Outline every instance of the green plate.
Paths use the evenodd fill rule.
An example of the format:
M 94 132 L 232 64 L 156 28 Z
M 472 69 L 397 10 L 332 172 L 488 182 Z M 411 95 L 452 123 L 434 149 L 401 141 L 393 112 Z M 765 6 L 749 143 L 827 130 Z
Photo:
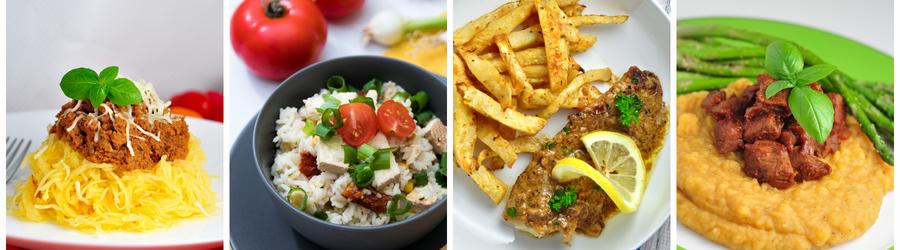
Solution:
M 894 71 L 893 58 L 889 55 L 862 43 L 845 37 L 825 31 L 795 24 L 769 20 L 749 18 L 721 17 L 708 17 L 706 18 L 692 18 L 679 20 L 677 24 L 708 24 L 725 25 L 774 36 L 794 42 L 814 53 L 827 63 L 834 65 L 851 77 L 858 80 L 872 81 L 893 84 Z M 688 250 L 678 244 L 677 250 Z M 891 245 L 890 250 L 895 249 Z
M 792 41 L 811 51 L 828 63 L 836 66 L 842 71 L 851 77 L 858 80 L 873 81 L 893 84 L 893 58 L 889 55 L 875 49 L 869 46 L 842 36 L 817 29 L 794 24 L 775 21 L 749 18 L 712 17 L 710 18 L 694 18 L 678 20 L 678 24 L 710 24 L 725 25 L 770 35 Z

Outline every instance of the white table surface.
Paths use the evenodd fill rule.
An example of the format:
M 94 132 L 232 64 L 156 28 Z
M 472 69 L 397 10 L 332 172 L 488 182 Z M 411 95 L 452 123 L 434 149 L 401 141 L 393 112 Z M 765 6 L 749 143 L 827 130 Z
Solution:
M 741 1 L 738 9 L 736 2 L 731 0 L 683 0 L 677 2 L 676 11 L 678 19 L 696 17 L 749 17 L 775 20 L 808 26 L 842 35 L 870 46 L 887 54 L 893 55 L 893 0 L 841 1 L 830 1 L 798 0 L 794 1 L 770 0 Z
M 217 1 L 158 0 L 154 1 L 49 0 L 45 1 L 7 1 L 7 54 L 6 103 L 8 112 L 49 109 L 57 109 L 68 100 L 59 89 L 59 83 L 63 75 L 75 67 L 90 67 L 98 72 L 107 66 L 116 65 L 120 67 L 120 75 L 136 80 L 143 79 L 153 83 L 159 95 L 166 99 L 176 93 L 192 89 L 205 90 L 223 90 L 223 63 L 222 22 L 224 3 Z
M 361 32 L 363 28 L 375 14 L 382 10 L 391 10 L 409 18 L 436 16 L 447 11 L 446 1 L 440 0 L 367 0 L 362 10 L 358 13 L 340 20 L 328 22 L 328 38 L 324 49 L 320 57 L 320 61 L 344 56 L 369 54 L 382 55 L 386 48 L 375 44 L 363 44 Z M 229 41 L 226 41 L 227 48 L 229 80 L 227 92 L 227 112 L 228 148 L 237 137 L 244 126 L 253 119 L 264 103 L 278 85 L 279 83 L 258 78 L 248 71 L 244 63 L 234 52 Z M 237 0 L 229 0 L 229 10 L 227 18 L 229 28 L 231 15 L 241 1 Z M 225 35 L 230 38 L 230 33 Z

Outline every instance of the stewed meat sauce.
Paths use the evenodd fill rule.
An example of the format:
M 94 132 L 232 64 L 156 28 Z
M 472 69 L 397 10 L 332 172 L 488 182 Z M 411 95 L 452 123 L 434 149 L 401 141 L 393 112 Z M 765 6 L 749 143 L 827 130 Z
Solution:
M 789 90 L 782 90 L 770 98 L 765 98 L 765 89 L 775 81 L 770 75 L 758 75 L 757 84 L 729 97 L 724 91 L 713 91 L 704 99 L 702 106 L 716 121 L 716 126 L 713 131 L 717 152 L 724 154 L 743 150 L 744 165 L 742 171 L 747 175 L 779 189 L 786 189 L 799 182 L 819 179 L 831 173 L 831 167 L 820 159 L 833 153 L 839 148 L 841 141 L 846 139 L 849 135 L 846 124 L 846 113 L 842 96 L 834 93 L 826 93 L 834 107 L 834 121 L 832 130 L 824 144 L 816 142 L 792 117 L 788 103 Z M 823 92 L 822 87 L 813 82 L 810 87 L 819 92 Z
M 162 115 L 151 117 L 147 106 L 142 103 L 128 106 L 119 106 L 107 101 L 101 105 L 95 110 L 89 101 L 70 101 L 62 106 L 61 110 L 56 116 L 58 121 L 50 127 L 50 133 L 54 134 L 69 143 L 71 147 L 91 162 L 100 163 L 109 163 L 126 170 L 151 168 L 165 156 L 167 160 L 182 159 L 188 154 L 189 133 L 187 125 L 182 117 L 172 116 L 167 112 Z

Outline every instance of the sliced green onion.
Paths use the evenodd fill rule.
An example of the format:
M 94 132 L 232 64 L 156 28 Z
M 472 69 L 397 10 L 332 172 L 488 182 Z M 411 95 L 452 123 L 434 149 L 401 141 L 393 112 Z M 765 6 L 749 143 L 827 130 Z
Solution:
M 308 197 L 306 191 L 299 187 L 293 187 L 289 192 L 287 196 L 290 204 L 302 211 L 303 210 L 305 210 L 307 202 Z M 302 200 L 301 202 L 300 197 L 295 198 L 294 196 L 295 194 L 300 195 L 302 195 Z M 296 204 L 299 203 L 301 204 Z
M 438 170 L 435 174 L 435 178 L 437 183 L 443 187 L 446 188 L 447 167 L 447 155 L 445 154 L 441 154 L 441 156 Z
M 382 90 L 382 83 L 379 79 L 375 78 L 373 78 L 365 84 L 364 83 L 362 91 L 367 93 L 370 90 L 375 89 L 378 94 L 380 97 Z
M 424 109 L 427 105 L 429 97 L 428 96 L 424 91 L 418 91 L 416 94 L 411 97 L 410 96 L 411 104 L 411 108 L 414 113 L 417 113 Z
M 348 88 L 344 78 L 342 76 L 336 75 L 328 78 L 326 82 L 326 86 L 329 90 L 337 92 L 347 92 Z
M 315 217 L 322 220 L 327 220 L 328 216 L 324 211 L 317 211 L 312 215 Z
M 374 170 L 366 163 L 361 163 L 353 167 L 353 172 L 351 176 L 357 186 L 361 188 L 367 187 L 371 185 L 373 181 L 374 177 Z
M 321 113 L 325 110 L 330 109 L 337 109 L 340 105 L 341 101 L 333 96 L 327 93 L 322 95 L 323 101 L 323 103 L 321 107 L 317 108 L 317 111 Z
M 428 184 L 428 176 L 426 172 L 424 170 L 413 175 L 413 182 L 415 187 L 417 187 L 424 186 Z
M 417 123 L 420 127 L 423 127 L 433 118 L 434 114 L 430 111 L 425 111 L 419 113 L 415 115 L 415 119 Z
M 407 99 L 409 98 L 409 93 L 401 91 L 396 93 L 395 94 L 392 98 L 392 100 L 397 101 L 395 102 L 401 103 Z
M 334 128 L 326 126 L 322 123 L 319 123 L 315 128 L 315 135 L 321 137 L 321 138 L 326 140 L 332 137 L 335 133 L 335 132 Z
M 342 145 L 344 154 L 344 163 L 350 164 L 354 164 L 358 162 L 357 155 L 357 149 L 349 145 Z
M 358 160 L 364 162 L 371 162 L 373 156 L 377 150 L 376 148 L 367 144 L 362 144 L 364 145 L 360 145 L 357 151 L 358 156 L 357 157 Z
M 316 126 L 315 122 L 313 122 L 309 120 L 307 120 L 302 130 L 307 136 L 311 136 L 315 134 Z
M 374 102 L 371 98 L 364 96 L 359 96 L 350 100 L 350 103 L 363 103 L 367 104 L 374 109 L 375 108 L 374 103 Z
M 514 207 L 509 207 L 508 209 L 507 207 L 506 214 L 510 217 L 515 217 L 517 214 L 516 208 Z
M 390 159 L 391 153 L 393 149 L 389 148 L 385 149 L 381 149 L 377 150 L 374 154 L 374 158 L 372 161 L 372 168 L 375 170 L 379 170 L 386 169 L 390 168 Z
M 327 126 L 335 129 L 340 128 L 343 126 L 343 122 L 340 113 L 337 109 L 325 109 L 327 110 L 323 110 L 322 114 L 321 123 L 326 125 Z
M 398 194 L 393 196 L 388 206 L 387 212 L 393 220 L 398 216 L 405 214 L 411 210 L 412 205 L 402 194 Z M 398 209 L 398 204 L 402 202 L 406 204 L 402 209 Z

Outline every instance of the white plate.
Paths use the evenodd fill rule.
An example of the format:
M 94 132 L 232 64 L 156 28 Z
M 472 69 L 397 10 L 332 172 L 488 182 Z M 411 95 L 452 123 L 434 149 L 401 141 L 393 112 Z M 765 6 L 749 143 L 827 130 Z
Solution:
M 670 21 L 664 11 L 652 1 L 628 0 L 612 1 L 581 1 L 587 5 L 584 14 L 628 14 L 631 18 L 624 24 L 580 28 L 584 32 L 595 35 L 599 38 L 594 47 L 575 56 L 576 61 L 586 69 L 609 67 L 619 76 L 633 65 L 656 73 L 661 80 L 664 90 L 670 90 Z M 463 171 L 455 168 L 452 206 L 454 224 L 453 228 L 454 248 L 463 249 L 560 249 L 565 247 L 560 234 L 544 239 L 537 239 L 524 232 L 519 232 L 501 218 L 505 202 L 495 206 L 475 185 Z M 604 249 L 636 249 L 659 229 L 670 213 L 671 182 L 670 177 L 672 166 L 669 160 L 673 144 L 671 139 L 674 132 L 674 120 L 670 114 L 669 133 L 657 164 L 653 169 L 643 201 L 635 213 L 627 214 L 620 213 L 610 218 L 602 234 L 597 238 L 580 235 L 573 237 L 571 249 L 597 249 L 600 245 Z M 454 4 L 454 24 L 457 28 L 506 2 L 501 0 L 456 0 Z M 530 155 L 521 154 L 513 168 L 494 172 L 505 183 L 511 186 L 530 161 Z M 551 117 L 548 125 L 539 133 L 552 136 L 559 132 L 566 123 L 566 117 L 572 110 L 565 110 Z M 672 93 L 666 92 L 663 100 L 669 104 L 670 112 L 674 112 Z
M 86 234 L 48 222 L 36 223 L 23 221 L 11 216 L 7 216 L 6 228 L 8 244 L 34 249 L 61 248 L 59 247 L 82 249 L 123 248 L 181 249 L 202 247 L 209 248 L 222 246 L 223 238 L 223 164 L 222 146 L 223 128 L 222 124 L 199 119 L 187 118 L 190 132 L 199 138 L 208 161 L 204 166 L 212 178 L 212 185 L 217 197 L 217 210 L 206 218 L 185 220 L 168 229 L 143 233 L 110 232 L 97 235 Z M 35 151 L 47 136 L 47 126 L 55 121 L 55 115 L 59 110 L 37 111 L 7 114 L 7 135 L 11 137 L 26 138 L 32 140 L 31 152 Z M 15 183 L 28 177 L 31 173 L 27 167 L 19 170 L 14 180 L 6 185 L 8 196 L 14 194 Z

